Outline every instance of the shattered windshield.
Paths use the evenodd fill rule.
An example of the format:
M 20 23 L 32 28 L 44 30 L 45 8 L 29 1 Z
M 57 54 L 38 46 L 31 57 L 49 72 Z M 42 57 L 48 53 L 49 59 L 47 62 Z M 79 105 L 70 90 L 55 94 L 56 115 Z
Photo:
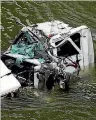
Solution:
M 36 29 L 32 31 L 29 31 L 21 32 L 19 36 L 18 35 L 14 43 L 15 44 L 20 43 L 18 44 L 22 43 L 27 44 L 32 44 L 37 42 L 41 42 L 42 44 L 46 44 L 44 43 L 48 44 L 46 43 L 50 40 L 49 39 L 43 32 L 43 31 Z
M 45 51 L 45 47 L 43 43 L 45 39 L 44 40 L 45 35 L 44 37 L 42 36 L 40 37 L 39 35 L 38 41 L 34 40 L 36 39 L 36 37 L 33 33 L 33 37 L 30 32 L 26 31 L 27 32 L 22 32 L 16 39 L 12 46 L 11 47 L 10 52 L 11 54 L 15 54 L 24 55 L 24 57 L 29 58 L 38 58 L 36 59 L 40 58 L 38 59 L 43 58 L 45 58 L 46 60 L 47 56 L 47 55 Z M 42 43 L 41 41 L 42 39 Z
M 36 42 L 36 40 L 34 36 L 30 35 L 28 31 L 24 32 L 22 32 L 18 35 L 20 36 L 16 36 L 18 37 L 16 38 L 13 44 L 21 44 L 19 43 L 27 44 L 31 44 L 35 42 Z
M 38 37 L 39 41 L 41 41 L 44 45 L 45 41 L 47 43 L 49 40 L 49 38 L 45 35 L 43 31 L 38 29 L 34 29 L 32 32 Z

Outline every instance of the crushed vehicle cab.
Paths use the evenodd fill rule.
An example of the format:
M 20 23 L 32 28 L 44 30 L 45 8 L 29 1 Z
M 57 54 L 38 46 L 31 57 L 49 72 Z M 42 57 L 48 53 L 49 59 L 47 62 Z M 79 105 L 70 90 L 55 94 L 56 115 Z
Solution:
M 68 84 L 68 79 L 70 78 L 70 74 L 76 73 L 78 75 L 80 68 L 84 70 L 84 67 L 94 63 L 94 54 L 92 38 L 90 30 L 87 26 L 82 26 L 75 28 L 70 27 L 66 24 L 60 21 L 51 21 L 53 22 L 49 22 L 39 23 L 35 25 L 27 26 L 27 27 L 23 25 L 24 26 L 21 30 L 20 32 L 15 39 L 13 43 L 8 49 L 5 53 L 2 54 L 2 59 L 8 68 L 12 70 L 12 71 L 20 81 L 22 86 L 31 85 L 32 85 L 36 88 L 40 87 L 39 86 L 40 80 L 42 85 L 43 87 L 45 82 L 47 87 L 47 88 L 51 89 L 55 82 L 59 81 L 60 87 L 62 88 Z M 42 83 L 43 80 L 43 85 Z

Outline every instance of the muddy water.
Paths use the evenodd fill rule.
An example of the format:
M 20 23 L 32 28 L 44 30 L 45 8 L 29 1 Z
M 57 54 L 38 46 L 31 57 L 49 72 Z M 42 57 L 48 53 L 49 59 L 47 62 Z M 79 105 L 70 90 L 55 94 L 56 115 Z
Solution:
M 91 67 L 88 71 L 83 74 L 81 79 L 76 79 L 70 86 L 70 87 L 69 91 L 62 91 L 57 88 L 53 91 L 50 93 L 46 91 L 41 92 L 39 91 L 34 90 L 30 88 L 23 89 L 20 93 L 19 97 L 15 98 L 8 99 L 8 98 L 2 100 L 1 108 L 2 108 L 1 116 L 2 120 L 78 120 L 96 120 L 96 67 L 92 68 Z M 74 27 L 84 24 L 90 27 L 95 40 L 96 32 L 96 2 L 27 2 L 29 1 L 15 2 L 17 1 L 10 2 L 6 1 L 8 2 L 2 2 L 1 5 L 1 36 L 2 42 L 1 46 L 2 50 L 5 50 L 10 44 L 10 40 L 14 39 L 15 35 L 18 33 L 21 28 L 20 26 L 16 25 L 15 21 L 13 20 L 16 18 L 20 19 L 25 25 L 56 19 L 61 20 L 69 24 Z

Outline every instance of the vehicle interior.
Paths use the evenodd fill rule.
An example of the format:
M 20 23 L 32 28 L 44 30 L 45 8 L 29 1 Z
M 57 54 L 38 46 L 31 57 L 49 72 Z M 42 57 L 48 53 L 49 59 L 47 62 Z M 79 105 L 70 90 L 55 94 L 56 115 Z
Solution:
M 58 48 L 57 49 L 57 55 L 60 56 L 68 56 L 66 55 L 71 56 L 76 54 L 80 54 L 78 52 L 74 47 L 68 40 L 67 42 L 64 43 L 66 44 L 64 44 Z M 76 33 L 73 35 L 69 37 L 73 40 L 73 41 L 78 47 L 79 49 L 80 47 L 80 33 Z M 59 44 L 57 41 L 56 45 Z M 60 41 L 59 40 L 59 42 L 60 42 Z

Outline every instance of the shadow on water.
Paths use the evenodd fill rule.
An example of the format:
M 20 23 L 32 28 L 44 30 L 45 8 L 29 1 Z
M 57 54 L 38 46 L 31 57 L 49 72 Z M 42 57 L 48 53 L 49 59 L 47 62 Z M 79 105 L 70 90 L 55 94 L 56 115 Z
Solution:
M 1 103 L 2 112 L 1 110 L 2 120 L 78 120 L 96 120 L 96 67 L 92 68 L 90 68 L 87 72 L 83 73 L 81 79 L 77 80 L 77 79 L 70 83 L 70 87 L 69 91 L 62 91 L 57 88 L 59 87 L 56 87 L 54 91 L 50 92 L 50 93 L 45 91 L 41 92 L 40 91 L 36 91 L 30 88 L 23 89 L 18 98 L 10 98 L 12 99 L 5 98 L 1 100 L 2 104 Z M 18 33 L 21 28 L 21 27 L 16 25 L 14 18 L 22 19 L 20 20 L 25 24 L 31 24 L 39 22 L 42 22 L 50 20 L 57 19 L 64 21 L 64 22 L 76 27 L 81 25 L 84 24 L 91 28 L 92 32 L 93 35 L 96 36 L 96 2 L 77 2 L 79 1 L 73 2 L 50 2 L 35 2 L 21 1 L 23 2 L 17 1 L 7 1 L 1 3 L 1 34 L 2 42 L 1 47 L 2 45 L 2 50 L 5 50 L 10 45 L 9 40 L 11 40 Z

